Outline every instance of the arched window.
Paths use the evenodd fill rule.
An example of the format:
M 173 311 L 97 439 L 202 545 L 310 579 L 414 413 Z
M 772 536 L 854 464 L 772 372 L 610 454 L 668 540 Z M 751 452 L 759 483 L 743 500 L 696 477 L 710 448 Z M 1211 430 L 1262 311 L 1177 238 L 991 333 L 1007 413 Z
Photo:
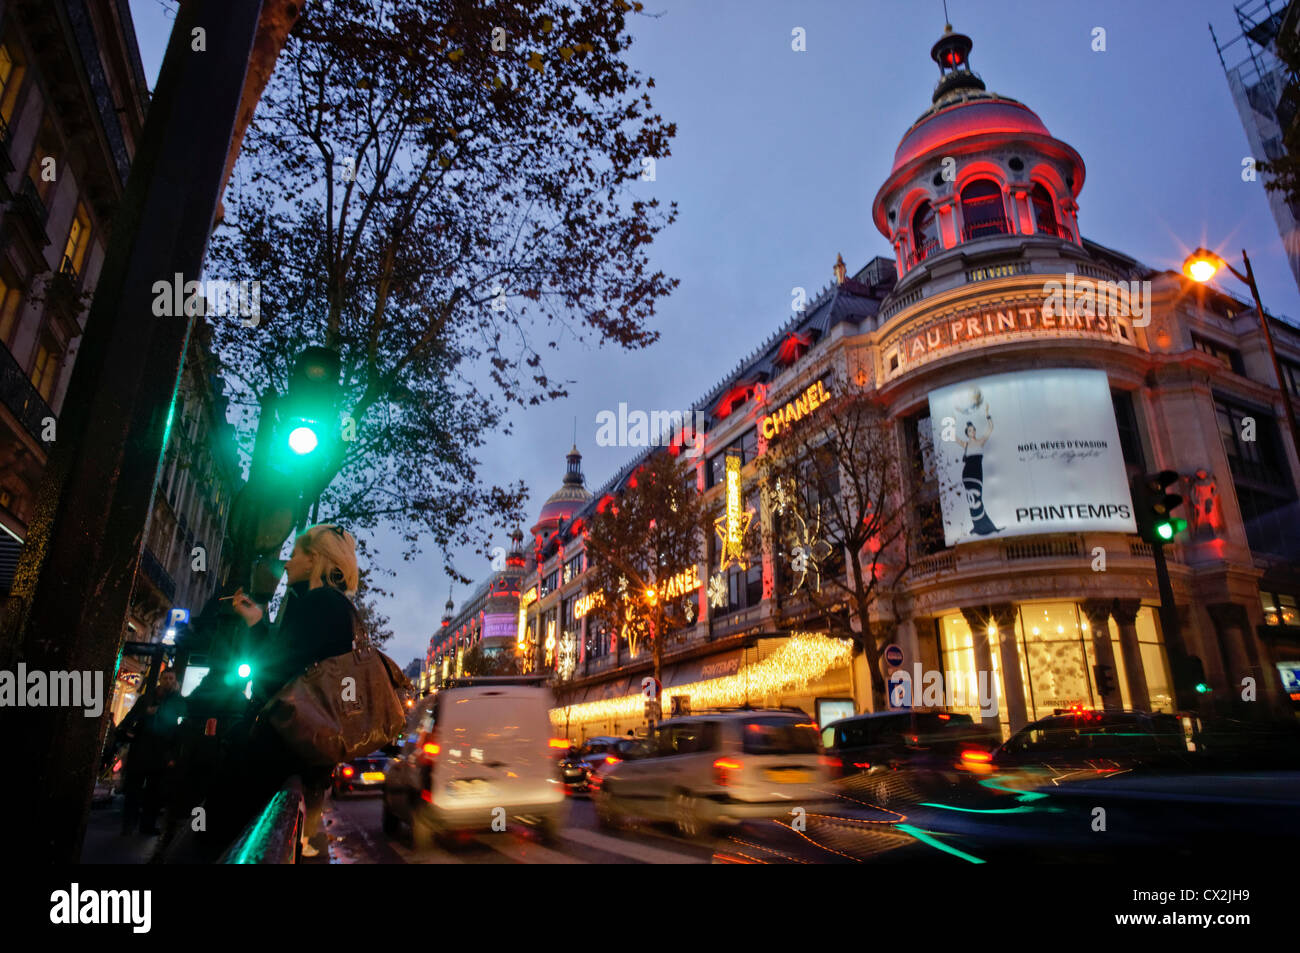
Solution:
M 964 239 L 971 239 L 997 234 L 1006 234 L 1010 232 L 1000 188 L 994 181 L 987 179 L 977 179 L 966 185 L 961 191 L 961 202 L 964 225 Z
M 1038 233 L 1069 238 L 1068 234 L 1059 228 L 1051 195 L 1041 183 L 1035 183 L 1030 194 Z
M 912 223 L 913 255 L 912 264 L 919 262 L 939 249 L 939 243 L 933 207 L 929 201 L 923 201 L 917 208 L 913 216 Z

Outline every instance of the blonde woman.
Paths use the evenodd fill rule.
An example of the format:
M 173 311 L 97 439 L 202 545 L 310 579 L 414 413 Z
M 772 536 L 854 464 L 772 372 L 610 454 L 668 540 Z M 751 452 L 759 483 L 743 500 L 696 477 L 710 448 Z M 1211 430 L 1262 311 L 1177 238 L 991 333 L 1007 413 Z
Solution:
M 274 627 L 264 623 L 264 610 L 239 589 L 231 605 L 250 628 L 262 628 L 254 679 L 254 711 L 316 662 L 352 651 L 356 611 L 352 602 L 359 582 L 355 538 L 336 524 L 316 524 L 299 535 L 285 569 L 288 588 Z M 253 729 L 246 754 L 245 777 L 255 779 L 247 786 L 261 804 L 289 777 L 297 773 L 303 782 L 308 818 L 302 838 L 304 855 L 313 856 L 319 852 L 307 843 L 318 822 L 325 792 L 333 769 L 302 765 L 271 730 Z

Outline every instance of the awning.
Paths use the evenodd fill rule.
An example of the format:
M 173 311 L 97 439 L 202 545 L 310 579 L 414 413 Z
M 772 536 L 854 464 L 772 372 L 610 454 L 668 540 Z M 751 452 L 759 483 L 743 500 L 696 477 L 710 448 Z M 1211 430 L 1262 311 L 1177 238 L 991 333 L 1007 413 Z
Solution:
M 665 676 L 663 680 L 665 692 L 672 688 L 737 674 L 740 670 L 743 660 L 743 649 L 735 649 L 728 651 L 686 662 L 672 668 Z

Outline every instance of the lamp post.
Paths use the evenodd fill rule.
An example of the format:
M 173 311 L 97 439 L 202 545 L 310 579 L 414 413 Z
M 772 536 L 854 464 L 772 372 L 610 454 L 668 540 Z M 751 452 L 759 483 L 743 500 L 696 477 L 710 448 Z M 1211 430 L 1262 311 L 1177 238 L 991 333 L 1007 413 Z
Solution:
M 1245 274 L 1239 272 L 1220 256 L 1202 247 L 1197 249 L 1184 261 L 1183 273 L 1198 283 L 1206 283 L 1221 269 L 1227 270 L 1250 288 L 1261 327 L 1279 386 L 1295 452 L 1300 457 L 1300 429 L 1297 424 L 1290 393 L 1276 353 L 1272 336 L 1261 302 L 1252 267 L 1246 251 L 1242 251 Z

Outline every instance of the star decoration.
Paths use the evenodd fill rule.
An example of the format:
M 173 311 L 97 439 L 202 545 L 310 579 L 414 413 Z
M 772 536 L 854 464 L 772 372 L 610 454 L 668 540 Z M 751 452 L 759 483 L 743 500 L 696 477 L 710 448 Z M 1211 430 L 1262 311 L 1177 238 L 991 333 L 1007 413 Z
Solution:
M 728 516 L 719 517 L 715 521 L 715 530 L 724 547 L 723 558 L 723 566 L 728 565 L 733 558 L 742 570 L 749 568 L 744 556 L 743 548 L 738 540 L 743 540 L 748 531 L 754 515 L 751 511 L 742 511 L 737 518 L 737 537 L 729 540 L 728 535 Z
M 716 608 L 726 607 L 728 596 L 726 577 L 720 572 L 711 576 L 708 588 L 708 594 L 710 605 Z
M 683 605 L 683 613 L 688 623 L 689 622 L 693 622 L 695 617 L 695 606 L 692 600 L 688 598 Z
M 820 506 L 817 506 L 814 527 L 810 531 L 805 521 L 796 513 L 792 513 L 793 520 L 787 538 L 790 551 L 790 568 L 798 576 L 791 588 L 791 593 L 799 591 L 811 575 L 813 592 L 820 592 L 820 563 L 834 550 L 827 542 L 819 537 L 820 529 Z

